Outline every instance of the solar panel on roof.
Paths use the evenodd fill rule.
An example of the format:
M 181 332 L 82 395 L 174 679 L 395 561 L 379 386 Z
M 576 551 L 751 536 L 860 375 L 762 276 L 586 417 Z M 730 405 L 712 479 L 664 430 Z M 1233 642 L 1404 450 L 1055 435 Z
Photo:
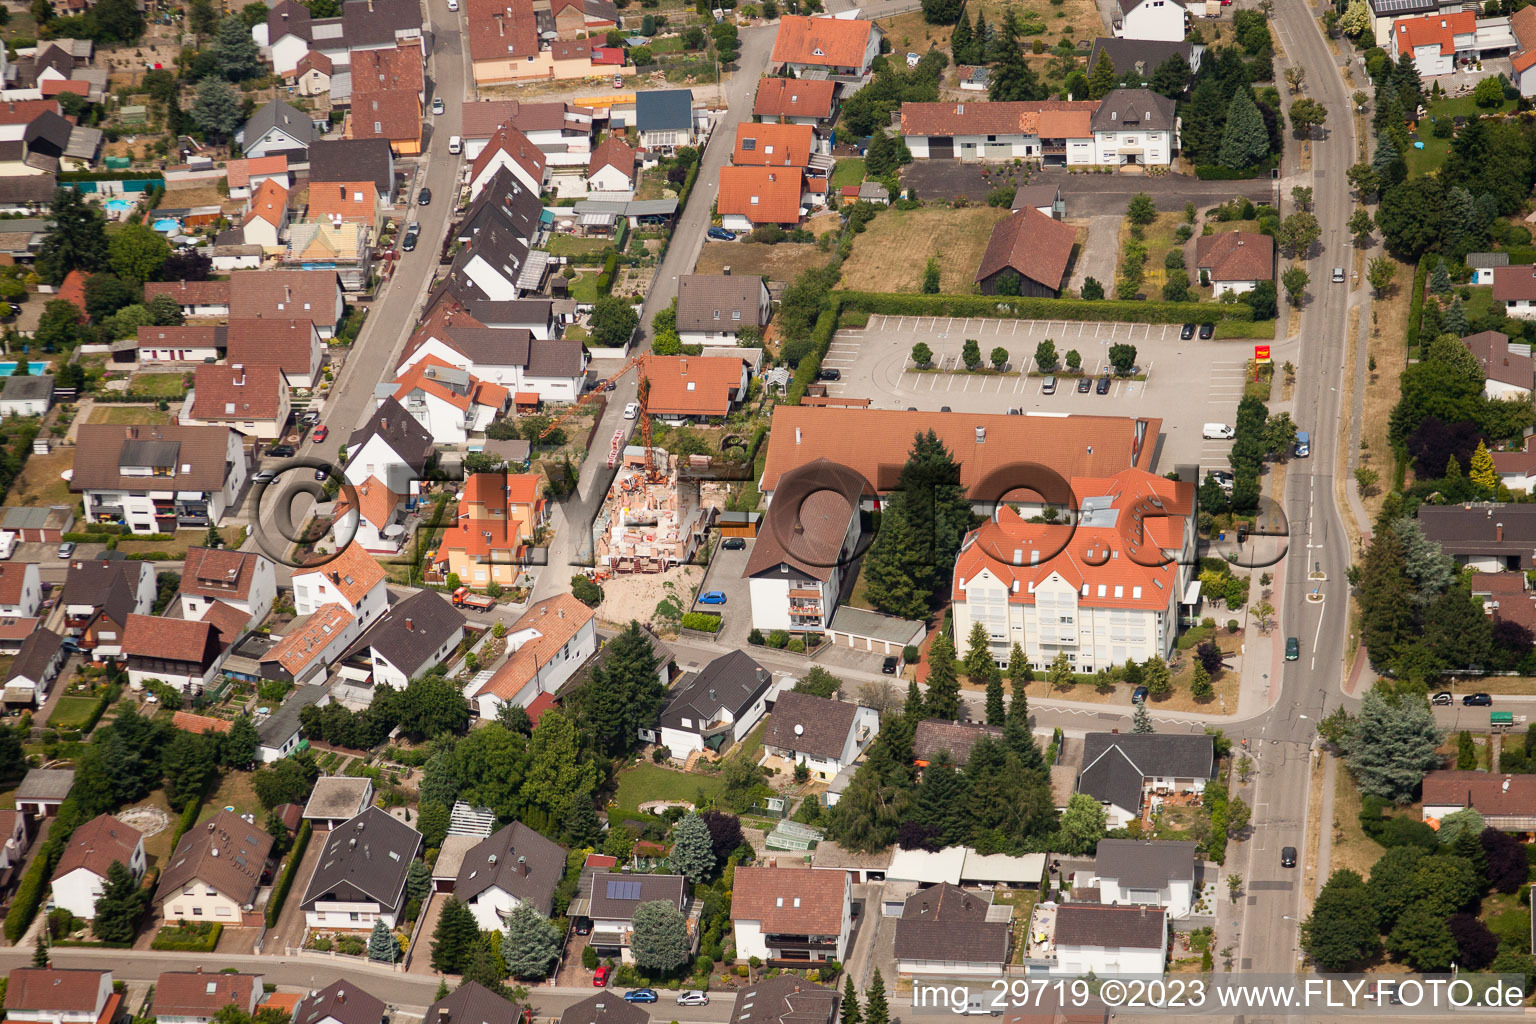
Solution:
M 641 893 L 641 882 L 631 880 L 621 881 L 616 880 L 607 882 L 607 898 L 619 900 L 639 900 Z
M 1437 0 L 1371 0 L 1371 6 L 1377 15 L 1393 13 L 1410 13 L 1437 10 L 1439 5 Z

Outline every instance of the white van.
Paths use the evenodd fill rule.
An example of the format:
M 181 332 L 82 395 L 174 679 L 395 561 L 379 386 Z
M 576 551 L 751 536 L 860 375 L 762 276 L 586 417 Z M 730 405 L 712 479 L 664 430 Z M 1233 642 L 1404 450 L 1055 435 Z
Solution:
M 1234 427 L 1221 423 L 1206 423 L 1203 427 L 1203 439 L 1232 439 L 1235 435 Z
M 455 135 L 451 135 L 449 142 L 449 150 L 450 154 L 460 154 L 463 149 L 461 136 Z

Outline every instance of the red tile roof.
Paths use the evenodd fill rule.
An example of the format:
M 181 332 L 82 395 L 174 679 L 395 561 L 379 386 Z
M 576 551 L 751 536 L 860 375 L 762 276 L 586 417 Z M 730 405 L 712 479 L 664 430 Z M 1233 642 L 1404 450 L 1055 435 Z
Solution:
M 731 916 L 734 921 L 758 921 L 764 933 L 811 935 L 838 935 L 842 932 L 847 873 L 808 868 L 745 866 L 737 867 L 732 891 Z
M 253 997 L 260 993 L 261 976 L 252 974 L 205 973 L 201 971 L 161 972 L 154 987 L 153 1017 L 214 1017 L 226 1005 L 235 1004 L 243 1011 L 250 1007 Z
M 493 695 L 504 701 L 513 698 L 531 678 L 595 616 L 593 610 L 567 593 L 561 593 L 534 605 L 510 627 L 509 632 L 514 633 L 534 628 L 540 635 L 522 644 L 474 695 Z
M 1393 24 L 1391 33 L 1397 53 L 1410 52 L 1419 47 L 1438 46 L 1441 55 L 1449 56 L 1456 52 L 1454 36 L 1476 33 L 1476 15 L 1470 11 L 1458 11 L 1450 14 L 1432 14 L 1419 17 L 1397 19 Z
M 470 375 L 467 393 L 460 393 L 444 383 L 434 375 L 441 370 L 457 370 L 441 359 L 429 355 L 414 364 L 396 380 L 395 398 L 403 403 L 407 395 L 418 389 L 467 412 L 473 405 L 482 405 L 501 410 L 508 404 L 510 393 L 506 388 Z
M 375 476 L 370 475 L 365 481 L 351 490 L 344 489 L 338 494 L 335 510 L 337 519 L 354 508 L 349 496 L 355 493 L 361 517 L 377 528 L 382 528 L 387 525 L 394 511 L 400 503 L 401 498 Z
M 526 171 L 535 182 L 543 182 L 546 165 L 545 156 L 520 129 L 510 125 L 502 125 L 490 138 L 485 148 L 472 166 L 470 180 L 477 180 L 498 154 L 503 153 Z
M 721 169 L 719 176 L 718 212 L 722 215 L 738 215 L 746 217 L 755 224 L 793 224 L 799 222 L 803 175 L 799 169 L 727 166 Z
M 740 393 L 744 361 L 735 356 L 660 356 L 649 354 L 643 357 L 641 373 L 651 384 L 646 406 L 651 415 L 698 416 L 727 416 L 734 403 L 746 397 Z
M 79 270 L 70 270 L 56 291 L 56 298 L 70 301 L 80 309 L 83 317 L 86 311 L 85 298 L 85 287 L 86 275 Z M 153 296 L 146 295 L 146 301 Z
M 330 77 L 334 70 L 333 63 L 329 57 L 316 50 L 311 50 L 300 58 L 295 68 L 295 76 L 301 76 L 312 69 Z M 356 51 L 360 52 L 372 52 L 370 51 Z
M 349 138 L 356 139 L 382 138 L 394 143 L 419 142 L 422 135 L 422 110 L 417 91 L 408 88 L 377 91 L 354 97 L 349 128 Z
M 16 968 L 10 971 L 5 1001 L 7 1009 L 21 1011 L 96 1012 L 103 979 L 111 972 L 99 970 L 50 968 Z
M 378 562 L 354 541 L 338 555 L 324 565 L 305 570 L 295 570 L 294 577 L 321 574 L 355 607 L 378 583 L 387 579 L 386 574 Z
M 357 97 L 385 91 L 404 90 L 419 94 L 424 88 L 424 76 L 422 56 L 419 44 L 414 41 L 400 44 L 395 49 L 353 49 L 351 56 L 351 73 L 354 109 L 358 104 Z
M 1272 237 L 1254 232 L 1237 231 L 1203 236 L 1196 240 L 1196 270 L 1209 270 L 1211 281 L 1267 281 L 1273 279 L 1274 247 Z
M 129 614 L 122 642 L 123 651 L 131 657 L 135 656 L 177 661 L 206 666 L 218 655 L 220 649 L 214 625 L 207 621 L 176 619 L 149 615 Z
M 56 98 L 31 100 L 15 100 L 0 102 L 0 125 L 22 125 L 29 124 L 41 114 L 48 112 L 62 115 L 60 104 Z
M 230 305 L 233 288 L 231 280 L 211 280 L 207 281 L 187 281 L 147 282 L 144 286 L 146 303 L 159 295 L 168 295 L 174 298 L 182 305 Z
M 336 307 L 341 291 L 340 279 L 333 270 L 245 270 L 233 272 L 229 281 L 225 283 L 230 307 L 231 335 L 235 333 L 233 321 L 247 319 L 301 317 L 323 327 L 334 326 L 337 320 Z
M 309 664 L 322 655 L 338 633 L 343 632 L 356 618 L 340 604 L 332 602 L 321 606 L 301 624 L 295 624 L 276 646 L 261 657 L 262 662 L 277 662 L 291 677 L 298 678 Z
M 226 359 L 229 366 L 242 365 L 249 369 L 266 366 L 279 368 L 292 377 L 311 375 L 315 340 L 314 322 L 308 319 L 232 319 L 228 325 Z
M 468 478 L 458 503 L 455 523 L 444 533 L 439 545 L 440 556 L 444 561 L 450 551 L 464 551 L 470 558 L 483 558 L 496 551 L 516 553 L 531 540 L 533 528 L 544 506 L 539 477 L 533 474 L 477 473 Z
M 288 191 L 274 179 L 268 179 L 263 181 L 253 194 L 250 201 L 250 208 L 242 223 L 247 225 L 253 220 L 259 218 L 266 221 L 276 227 L 281 227 L 287 211 Z
M 872 23 L 864 20 L 785 15 L 781 20 L 771 58 L 772 62 L 844 67 L 861 67 L 868 47 Z
M 204 364 L 197 367 L 194 374 L 194 391 L 191 418 L 208 422 L 276 420 L 283 408 L 283 394 L 288 385 L 280 369 L 276 366 L 210 365 Z
M 27 575 L 26 571 L 31 563 L 0 563 L 0 605 L 9 606 L 20 604 Z
M 588 176 L 592 175 L 606 165 L 617 169 L 633 182 L 636 175 L 637 151 L 617 137 L 611 136 L 594 150 L 588 165 Z
M 1060 290 L 1076 240 L 1076 228 L 1041 213 L 1033 207 L 1028 207 L 1002 219 L 995 226 L 975 278 L 978 283 L 1009 266 L 1031 280 L 1053 290 Z
M 285 153 L 271 156 L 230 160 L 226 167 L 227 184 L 231 187 L 247 187 L 253 175 L 284 173 L 287 171 L 287 157 Z
M 809 165 L 814 139 L 814 128 L 809 125 L 783 124 L 765 124 L 742 122 L 737 128 L 732 162 L 739 166 L 805 167 Z
M 256 571 L 265 557 L 255 552 L 245 552 L 196 546 L 188 548 L 183 565 L 179 592 L 218 599 L 245 600 L 248 596 Z
M 308 219 L 333 221 L 339 218 L 343 222 L 371 224 L 377 215 L 378 203 L 377 189 L 374 181 L 310 183 Z
M 229 720 L 200 715 L 184 711 L 176 711 L 173 715 L 172 723 L 174 727 L 185 731 L 200 734 L 211 732 L 224 733 L 229 732 L 233 723 Z
M 502 61 L 523 59 L 537 54 L 539 49 L 537 26 L 531 0 L 466 0 L 465 9 L 470 54 L 473 61 Z
M 223 347 L 224 328 L 214 325 L 172 325 L 168 326 L 145 326 L 137 328 L 137 346 L 141 348 L 194 349 Z
M 1519 44 L 1516 51 L 1512 56 L 1513 71 L 1521 72 L 1536 64 L 1536 7 L 1526 6 L 1510 16 L 1510 27 Z
M 826 118 L 831 116 L 836 84 L 828 79 L 820 81 L 779 78 L 763 78 L 759 83 L 753 113 L 757 116 L 801 117 Z
M 1438 770 L 1425 773 L 1422 782 L 1422 803 L 1426 806 L 1453 806 L 1476 809 L 1482 815 L 1536 815 L 1536 776 L 1525 774 L 1506 774 L 1468 770 Z

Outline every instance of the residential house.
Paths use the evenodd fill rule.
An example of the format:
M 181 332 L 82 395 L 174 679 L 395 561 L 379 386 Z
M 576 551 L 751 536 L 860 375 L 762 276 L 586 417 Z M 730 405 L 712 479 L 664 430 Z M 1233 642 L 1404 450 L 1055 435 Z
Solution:
M 550 42 L 547 53 L 551 62 L 550 77 L 557 79 L 573 79 L 606 73 L 623 77 L 633 76 L 635 70 L 632 65 L 626 66 L 626 51 L 621 47 L 604 47 L 598 40 L 601 36 L 587 39 L 566 41 L 557 40 Z
M 681 146 L 692 146 L 698 141 L 693 112 L 693 99 L 691 90 L 685 89 L 639 91 L 635 98 L 635 125 L 638 131 L 641 147 L 649 153 L 670 156 Z
M 1527 832 L 1536 830 L 1536 776 L 1494 773 L 1466 770 L 1436 770 L 1425 773 L 1422 784 L 1422 815 L 1424 820 L 1435 824 L 1447 815 L 1470 809 L 1481 815 L 1486 826 L 1508 832 Z
M 465 160 L 472 163 L 481 153 L 501 126 L 509 125 L 519 130 L 542 151 L 551 167 L 579 167 L 585 165 L 592 151 L 594 109 L 560 101 L 529 102 L 512 99 L 468 102 L 461 105 L 461 129 Z
M 363 223 L 345 222 L 335 223 L 328 219 L 298 222 L 290 228 L 287 245 L 279 256 L 279 264 L 285 267 L 325 265 L 335 270 L 344 290 L 351 293 L 365 291 L 373 277 L 372 228 Z
M 397 924 L 406 901 L 404 890 L 409 865 L 421 851 L 422 839 L 420 832 L 379 808 L 371 806 L 330 833 L 316 869 L 307 886 L 301 905 L 309 928 L 368 931 L 378 919 L 391 928 Z
M 28 829 L 25 815 L 14 809 L 0 810 L 0 883 L 7 888 L 17 881 L 23 870 L 25 855 L 29 847 Z
M 302 998 L 292 1011 L 292 1024 L 382 1024 L 388 1011 L 385 1004 L 351 980 L 343 978 L 333 982 L 317 992 L 312 992 Z
M 748 580 L 753 628 L 760 630 L 819 631 L 827 628 L 836 612 L 862 530 L 860 507 L 863 487 L 856 475 L 825 462 L 812 463 L 810 471 L 822 473 L 820 487 L 807 493 L 799 503 L 793 500 L 769 506 L 741 576 Z
M 1536 13 L 1525 14 L 1522 7 L 1510 16 L 1509 28 L 1516 40 L 1516 46 L 1511 56 L 1513 83 L 1519 90 L 1522 97 L 1536 95 Z M 1454 9 L 1459 10 L 1461 5 L 1456 5 Z
M 827 782 L 856 760 L 873 740 L 880 727 L 878 711 L 852 703 L 790 691 L 780 694 L 775 702 L 762 739 L 765 754 L 795 764 L 805 764 L 814 778 Z
M 373 232 L 377 231 L 385 204 L 373 182 L 366 181 L 311 183 L 309 190 L 308 219 L 336 226 L 343 224 L 363 224 Z
M 194 385 L 184 402 L 177 422 L 191 426 L 225 426 L 247 437 L 275 440 L 281 437 L 287 428 L 291 415 L 290 387 L 283 370 L 273 365 L 246 365 L 234 363 L 221 365 L 199 365 L 194 372 Z
M 248 467 L 240 433 L 223 426 L 123 426 L 107 424 L 79 424 L 71 492 L 82 494 L 87 522 L 126 525 L 132 533 L 174 533 L 177 528 L 205 528 L 220 523 L 244 485 Z
M 651 1016 L 641 1006 L 627 1001 L 615 990 L 605 990 L 569 1005 L 561 1011 L 556 1024 L 648 1024 Z
M 243 1014 L 254 1015 L 264 995 L 263 975 L 257 974 L 227 973 L 206 973 L 197 971 L 169 971 L 161 973 L 156 980 L 150 1014 L 158 1024 L 210 1024 L 219 1011 L 228 1006 L 236 1006 Z
M 589 193 L 618 193 L 626 198 L 633 193 L 639 174 L 638 166 L 639 158 L 636 150 L 616 136 L 610 136 L 592 152 L 587 168 L 587 186 Z
M 149 614 L 157 597 L 156 573 L 152 563 L 122 558 L 106 558 L 117 552 L 105 552 L 101 558 L 73 560 L 68 564 L 63 601 L 65 608 L 64 631 L 97 661 L 122 657 L 122 638 L 130 614 Z
M 280 153 L 272 156 L 255 159 L 231 159 L 226 165 L 226 181 L 230 199 L 246 199 L 266 181 L 272 180 L 286 191 L 293 191 L 296 176 L 289 169 L 286 155 Z
M 908 102 L 901 105 L 899 131 L 914 159 L 959 159 L 964 160 L 1030 158 L 1069 164 L 1089 164 L 1093 162 L 1093 137 L 1090 119 L 1099 106 L 1098 101 L 1042 101 L 964 102 Z
M 259 757 L 262 763 L 272 763 L 307 746 L 307 741 L 301 738 L 300 712 L 308 706 L 323 706 L 330 702 L 328 687 L 324 685 L 301 685 L 297 691 L 280 705 L 270 716 L 257 723 Z
M 469 907 L 482 931 L 504 931 L 509 917 L 518 906 L 528 904 L 546 917 L 551 911 L 555 890 L 564 874 L 567 851 L 524 824 L 513 821 L 478 843 L 464 855 L 453 889 L 453 896 Z
M 838 1002 L 836 990 L 806 981 L 795 975 L 787 973 L 759 980 L 739 996 L 740 1003 L 733 1013 L 734 1024 L 831 1024 Z
M 722 421 L 746 399 L 750 373 L 746 361 L 734 356 L 662 356 L 648 354 L 643 357 L 640 373 L 649 383 L 648 414 L 669 422 L 687 422 Z
M 488 218 L 466 241 L 461 229 L 461 244 L 452 256 L 452 262 L 443 287 L 461 302 L 481 300 L 510 301 L 525 298 L 541 289 L 549 272 L 549 262 L 542 252 L 532 256 L 533 239 L 502 221 Z
M 999 727 L 973 722 L 949 721 L 938 719 L 922 719 L 915 726 L 912 741 L 914 764 L 920 768 L 925 768 L 943 758 L 953 767 L 964 768 L 967 764 L 972 749 L 983 737 L 999 743 L 1004 731 Z
M 115 992 L 112 972 L 105 970 L 61 969 L 50 966 L 42 968 L 13 968 L 7 978 L 5 1019 L 33 1024 L 113 1024 L 122 1014 L 123 994 Z
M 477 677 L 464 689 L 472 708 L 482 719 L 493 720 L 503 705 L 526 707 L 540 694 L 554 694 L 590 658 L 598 646 L 593 610 L 567 593 L 562 593 L 534 604 L 507 630 L 506 641 L 509 657 L 489 678 L 482 681 Z
M 1216 296 L 1226 292 L 1242 295 L 1252 291 L 1260 281 L 1274 281 L 1274 242 L 1270 236 L 1253 232 L 1235 231 L 1203 236 L 1196 241 L 1196 269 L 1202 284 L 1210 283 Z
M 407 527 L 403 499 L 376 477 L 370 477 L 360 484 L 342 489 L 336 498 L 333 521 L 337 526 L 339 536 L 351 536 L 367 551 L 374 554 L 397 555 L 410 538 L 410 531 Z
M 52 630 L 38 624 L 36 620 L 21 619 L 16 621 L 26 632 L 6 673 L 3 683 L 3 700 L 10 709 L 41 707 L 46 699 L 52 684 L 66 661 L 68 653 L 62 645 L 63 637 Z
M 321 51 L 311 50 L 300 58 L 294 70 L 295 86 L 299 95 L 309 97 L 331 93 L 332 78 L 338 75 L 344 76 L 350 74 L 344 70 L 338 73 L 333 61 Z
M 496 172 L 504 168 L 510 171 L 522 186 L 535 196 L 541 193 L 547 180 L 548 168 L 543 152 L 521 131 L 510 125 L 502 125 L 496 132 L 470 167 L 470 188 L 471 200 L 479 196 Z
M 802 194 L 803 172 L 797 168 L 744 167 L 731 165 L 721 168 L 719 175 L 719 191 L 717 207 L 726 230 L 749 231 L 759 225 L 772 224 L 790 228 L 797 226 L 803 213 Z
M 1076 228 L 1051 218 L 1030 207 L 1013 213 L 995 225 L 975 278 L 982 293 L 991 295 L 1004 294 L 1054 298 L 1060 295 L 1076 244 Z
M 462 444 L 473 434 L 483 434 L 490 423 L 507 412 L 511 405 L 511 393 L 502 386 L 480 380 L 468 372 L 430 356 L 424 356 L 395 380 L 393 397 L 437 439 L 450 443 Z
M 553 59 L 548 49 L 541 47 L 539 29 L 531 0 L 464 0 L 464 22 L 474 82 L 480 88 L 531 79 L 550 79 L 553 75 Z
M 40 566 L 36 563 L 0 563 L 0 617 L 31 618 L 36 617 L 42 601 L 42 584 Z
M 341 285 L 336 272 L 325 270 L 263 270 L 259 271 L 235 271 L 229 281 L 229 313 L 232 329 L 234 321 L 255 319 L 312 321 L 322 339 L 333 337 L 343 316 L 345 303 Z M 303 374 L 296 370 L 289 374 L 291 383 L 303 387 L 297 380 Z
M 456 574 L 465 586 L 481 591 L 493 583 L 511 587 L 533 559 L 532 548 L 540 530 L 548 522 L 548 506 L 537 474 L 472 473 L 463 486 L 455 517 L 439 541 L 435 566 L 440 574 Z
M 75 778 L 75 769 L 50 769 L 34 768 L 28 770 L 15 794 L 14 800 L 17 811 L 37 817 L 53 816 L 72 789 Z
M 393 153 L 400 156 L 419 155 L 422 151 L 423 108 L 418 92 L 408 87 L 383 91 L 355 94 L 347 120 L 346 136 L 350 139 L 381 139 L 388 142 Z
M 535 395 L 538 401 L 573 401 L 583 394 L 590 354 L 580 341 L 557 338 L 551 303 L 547 300 L 479 301 L 468 303 L 474 314 L 446 297 L 412 335 L 396 372 L 404 377 L 421 361 L 450 366 L 516 395 Z M 480 318 L 499 321 L 493 328 Z
M 76 917 L 88 920 L 94 919 L 96 902 L 105 891 L 112 863 L 120 863 L 136 881 L 142 878 L 147 867 L 142 832 L 110 815 L 102 814 L 77 828 L 71 835 L 52 874 L 51 888 L 53 905 L 67 909 Z
M 302 812 L 302 818 L 311 822 L 313 829 L 334 830 L 365 811 L 373 803 L 374 791 L 372 779 L 344 776 L 325 776 L 318 779 Z
M 268 178 L 255 190 L 249 201 L 249 207 L 241 222 L 242 235 L 246 244 L 259 245 L 265 250 L 274 250 L 280 247 L 290 224 L 290 212 L 288 206 L 288 192 L 274 180 Z
M 1164 909 L 1145 906 L 1113 906 L 1085 903 L 1065 903 L 1057 908 L 1052 944 L 1055 956 L 1049 966 L 1049 974 L 1061 977 L 1078 977 L 1092 972 L 1097 977 L 1122 975 L 1161 976 L 1166 964 L 1168 941 L 1168 914 Z
M 1140 470 L 1124 470 L 1107 479 L 1074 478 L 1070 487 L 1083 498 L 1075 525 L 1032 523 L 1008 505 L 999 505 L 993 518 L 966 536 L 957 559 L 952 586 L 955 635 L 968 635 L 973 623 L 985 623 L 994 657 L 1006 666 L 1013 646 L 1019 644 L 1030 664 L 1043 671 L 1061 652 L 1079 673 L 1126 661 L 1171 656 L 1177 633 L 1179 609 L 1195 563 L 1194 484 L 1170 481 Z
M 1471 593 L 1474 600 L 1481 600 L 1484 612 L 1492 616 L 1495 624 L 1506 621 L 1517 623 L 1527 629 L 1536 630 L 1536 592 L 1531 589 L 1523 573 L 1498 572 L 1472 574 Z
M 51 406 L 55 379 L 51 374 L 30 375 L 25 376 L 9 375 L 0 389 L 0 417 L 19 416 L 44 416 Z
M 993 906 L 989 893 L 968 891 L 946 881 L 920 890 L 906 898 L 895 930 L 894 951 L 899 976 L 1001 976 L 1009 960 L 1012 905 Z
M 1130 39 L 1172 41 L 1180 41 L 1185 38 L 1187 13 L 1185 0 L 1119 0 L 1121 15 L 1113 26 L 1115 36 Z
M 764 123 L 804 124 L 821 127 L 829 126 L 835 117 L 837 84 L 829 79 L 803 79 L 767 77 L 760 80 L 754 102 L 754 116 Z
M 187 549 L 178 591 L 182 617 L 191 620 L 200 620 L 215 601 L 244 613 L 251 622 L 262 623 L 271 610 L 277 591 L 274 561 L 261 553 L 195 546 Z
M 619 28 L 620 18 L 616 5 L 610 0 L 553 0 L 550 7 L 553 14 L 556 31 L 560 39 L 573 39 L 589 35 L 600 35 L 609 30 Z
M 1086 66 L 1088 70 L 1096 68 L 1102 55 L 1109 58 L 1118 80 L 1123 80 L 1134 71 L 1142 82 L 1147 81 L 1176 56 L 1184 62 L 1191 80 L 1200 69 L 1206 46 L 1183 39 L 1171 40 L 1134 39 L 1125 37 L 1105 36 L 1094 39 Z
M 852 17 L 786 15 L 781 18 L 770 61 L 774 67 L 786 70 L 796 79 L 810 77 L 807 72 L 823 72 L 828 75 L 861 78 L 869 73 L 873 59 L 880 54 L 883 32 L 873 22 Z
M 211 686 L 230 647 L 243 627 L 230 620 L 227 629 L 220 628 L 219 606 L 215 603 L 205 614 L 203 620 L 187 620 L 148 615 L 129 615 L 121 646 L 126 656 L 130 684 L 137 689 L 151 680 L 158 680 L 189 696 L 194 696 Z M 233 618 L 242 619 L 236 611 Z
M 1495 268 L 1509 266 L 1509 252 L 1500 252 L 1485 252 L 1469 253 L 1464 261 L 1467 268 L 1472 272 L 1471 283 L 1475 285 L 1491 285 Z
M 1103 839 L 1097 844 L 1093 885 L 1099 889 L 1101 903 L 1159 906 L 1167 910 L 1170 920 L 1177 921 L 1191 914 L 1196 899 L 1196 862 L 1197 844 L 1193 842 L 1120 839 Z
M 205 281 L 185 281 L 145 282 L 144 295 L 146 304 L 161 295 L 168 295 L 177 300 L 184 316 L 190 318 L 226 318 L 230 315 L 231 283 L 228 279 Z M 195 350 L 208 348 L 206 335 L 196 336 L 203 344 L 194 344 L 192 338 L 184 339 L 169 333 L 167 337 L 177 341 L 176 350 L 188 352 L 181 358 L 187 361 L 199 361 L 206 358 L 207 353 L 197 357 L 191 353 Z M 158 331 L 170 331 L 172 328 L 154 328 Z M 188 342 L 184 347 L 182 341 Z
M 1407 54 L 1421 77 L 1445 75 L 1453 72 L 1458 61 L 1478 59 L 1478 30 L 1476 13 L 1467 9 L 1452 13 L 1400 18 L 1393 23 L 1390 39 L 1390 53 L 1394 61 L 1400 60 L 1403 55 Z
M 726 273 L 718 275 L 688 274 L 678 276 L 676 328 L 682 344 L 714 347 L 739 344 L 744 328 L 761 333 L 771 315 L 771 298 L 763 278 L 750 275 L 732 275 L 726 267 Z
M 275 841 L 261 826 L 247 821 L 233 811 L 219 810 L 205 823 L 199 823 L 183 835 L 159 877 L 154 899 L 165 921 L 207 921 L 238 925 L 254 907 Z
M 1536 266 L 1519 265 L 1493 268 L 1492 296 L 1495 303 L 1502 304 L 1507 316 L 1523 319 L 1536 319 Z
M 425 1019 L 441 1024 L 517 1024 L 522 1019 L 518 1008 L 505 999 L 473 980 L 460 983 L 453 992 L 434 1002 L 427 1010 Z M 449 837 L 448 843 L 454 839 L 467 837 Z
M 1495 470 L 1499 477 L 1500 483 L 1513 492 L 1529 494 L 1536 483 L 1536 452 L 1527 444 L 1525 449 L 1517 451 L 1492 452 L 1492 456 Z
M 687 917 L 690 903 L 689 888 L 683 875 L 639 874 L 596 871 L 583 880 L 583 897 L 576 901 L 577 907 L 593 923 L 589 943 L 600 956 L 619 958 L 623 963 L 631 964 L 635 961 L 630 946 L 634 911 L 644 903 L 667 902 Z M 690 943 L 697 942 L 696 928 L 689 926 Z
M 732 163 L 739 166 L 807 167 L 811 166 L 811 156 L 819 151 L 814 127 L 807 125 L 783 124 L 762 124 L 744 121 L 737 126 Z
M 471 300 L 465 304 L 465 312 L 490 328 L 528 330 L 535 341 L 560 340 L 562 315 L 556 313 L 555 301 L 545 298 L 531 298 L 504 302 L 484 300 Z M 495 373 L 488 373 L 481 366 L 482 376 L 496 380 Z M 497 379 L 498 383 L 507 384 L 504 380 Z
M 1079 773 L 1077 791 L 1094 797 L 1105 807 L 1109 829 L 1120 828 L 1141 816 L 1149 795 L 1201 794 L 1214 771 L 1214 752 L 1211 738 L 1205 735 L 1088 733 L 1085 738 L 1082 767 Z
M 309 156 L 311 185 L 318 183 L 344 183 L 365 180 L 372 181 L 382 202 L 388 203 L 395 191 L 394 156 L 386 140 L 378 139 L 317 140 L 310 148 Z
M 403 91 L 415 93 L 419 102 L 425 101 L 425 78 L 422 49 L 419 42 L 403 41 L 394 46 L 355 50 L 351 55 L 350 68 L 355 110 L 357 98 L 380 93 Z
M 641 729 L 640 739 L 665 747 L 674 761 L 685 761 L 690 754 L 707 749 L 718 755 L 730 745 L 741 742 L 765 714 L 767 694 L 772 684 L 772 675 L 743 651 L 735 650 L 714 659 L 697 672 L 684 679 L 669 694 L 655 730 Z
M 344 654 L 340 673 L 343 678 L 373 687 L 385 684 L 403 690 L 409 682 L 449 659 L 464 638 L 465 616 L 440 593 L 430 590 L 418 590 L 389 609 L 384 616 L 376 620 Z
M 259 158 L 282 153 L 293 162 L 303 162 L 307 157 L 308 147 L 317 137 L 312 116 L 291 106 L 280 99 L 274 99 L 254 112 L 245 124 L 238 138 L 244 157 Z
M 137 328 L 137 361 L 141 364 L 172 362 L 205 363 L 221 359 L 227 346 L 227 328 L 222 325 L 178 325 L 174 326 L 145 326 Z M 146 285 L 146 291 L 154 284 L 150 283 Z
M 353 541 L 335 558 L 319 566 L 294 572 L 291 579 L 295 608 L 298 615 L 309 615 L 325 604 L 337 603 L 358 620 L 360 629 L 365 629 L 386 612 L 389 604 L 386 574 L 377 561 Z
M 1482 572 L 1523 571 L 1536 567 L 1532 552 L 1536 550 L 1536 507 L 1516 504 L 1468 504 L 1423 506 L 1416 519 L 1426 538 L 1435 543 L 1459 565 Z
M 1536 367 L 1530 355 L 1511 350 L 1508 336 L 1499 331 L 1489 330 L 1464 337 L 1461 341 L 1478 361 L 1485 377 L 1483 392 L 1489 398 L 1507 398 L 1522 399 L 1529 398 L 1536 386 Z
M 846 874 L 803 868 L 745 865 L 737 867 L 732 893 L 731 914 L 734 941 L 738 962 L 754 958 L 776 966 L 845 960 L 851 929 L 851 884 Z
M 347 443 L 346 480 L 356 487 L 373 477 L 380 480 L 395 494 L 409 494 L 412 482 L 422 479 L 434 454 L 434 437 L 393 398 L 387 398 L 379 405 L 366 423 L 351 435 Z
M 1092 116 L 1090 124 L 1094 136 L 1095 152 L 1094 163 L 1100 165 L 1134 165 L 1167 166 L 1173 162 L 1173 154 L 1180 149 L 1179 124 L 1174 101 L 1144 88 L 1114 90 L 1105 96 Z M 1141 0 L 1146 4 L 1156 0 Z

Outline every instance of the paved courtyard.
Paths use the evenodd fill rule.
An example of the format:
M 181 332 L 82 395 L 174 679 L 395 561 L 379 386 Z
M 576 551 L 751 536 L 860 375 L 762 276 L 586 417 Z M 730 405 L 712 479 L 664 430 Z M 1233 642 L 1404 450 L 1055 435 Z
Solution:
M 1014 408 L 1023 413 L 1162 417 L 1162 442 L 1155 468 L 1164 473 L 1181 464 L 1196 463 L 1206 468 L 1226 468 L 1230 442 L 1202 439 L 1202 424 L 1209 422 L 1233 423 L 1252 342 L 1180 340 L 1180 325 L 1103 323 L 873 315 L 864 329 L 838 332 L 822 365 L 840 371 L 841 380 L 827 385 L 832 396 L 871 398 L 874 407 L 1004 414 Z M 1137 347 L 1137 363 L 1147 380 L 1112 379 L 1108 395 L 1077 392 L 1075 378 L 1059 377 L 1055 395 L 1043 393 L 1044 377 L 1030 377 L 1036 345 L 1047 337 L 1054 341 L 1059 359 L 1077 349 L 1084 372 L 1096 378 L 1108 367 L 1109 346 L 1126 342 Z M 999 375 L 944 372 L 959 366 L 963 343 L 975 338 L 985 360 L 998 345 L 1008 350 L 1010 371 Z M 920 340 L 933 350 L 938 371 L 918 372 L 910 368 L 910 350 Z

